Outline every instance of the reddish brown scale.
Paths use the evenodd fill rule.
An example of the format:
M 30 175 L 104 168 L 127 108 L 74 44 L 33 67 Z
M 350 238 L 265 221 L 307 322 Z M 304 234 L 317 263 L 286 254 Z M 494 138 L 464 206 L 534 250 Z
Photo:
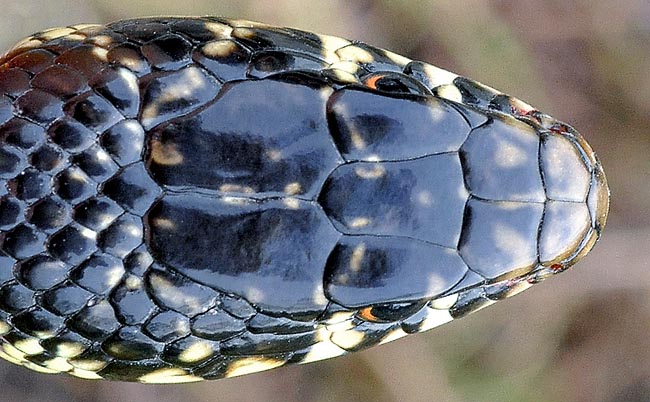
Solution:
M 556 263 L 557 264 L 552 264 L 550 267 L 553 271 L 558 272 L 560 272 L 567 268 L 562 264 Z

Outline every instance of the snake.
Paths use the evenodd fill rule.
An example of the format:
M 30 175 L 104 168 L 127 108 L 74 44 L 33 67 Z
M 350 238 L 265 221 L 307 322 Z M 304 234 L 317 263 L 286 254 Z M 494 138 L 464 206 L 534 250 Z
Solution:
M 442 325 L 516 294 L 572 266 L 593 248 L 606 222 L 610 194 L 602 166 L 589 145 L 574 128 L 513 97 L 468 78 L 358 41 L 242 20 L 213 17 L 161 17 L 124 20 L 105 25 L 83 24 L 41 31 L 21 41 L 0 58 L 0 357 L 41 373 L 65 373 L 79 378 L 156 383 L 175 383 L 224 378 L 345 355 Z

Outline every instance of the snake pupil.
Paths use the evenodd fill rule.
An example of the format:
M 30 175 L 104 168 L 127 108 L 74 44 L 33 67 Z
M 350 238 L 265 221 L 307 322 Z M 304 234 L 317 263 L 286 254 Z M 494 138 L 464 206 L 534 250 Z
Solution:
M 394 77 L 384 77 L 377 80 L 375 85 L 377 89 L 382 91 L 396 93 L 410 93 L 411 89 L 404 83 L 398 79 Z
M 377 322 L 396 322 L 409 317 L 423 307 L 426 302 L 417 301 L 417 302 L 394 303 L 384 304 L 380 304 L 370 307 L 370 314 L 365 314 L 367 315 L 361 318 L 372 317 L 372 321 Z

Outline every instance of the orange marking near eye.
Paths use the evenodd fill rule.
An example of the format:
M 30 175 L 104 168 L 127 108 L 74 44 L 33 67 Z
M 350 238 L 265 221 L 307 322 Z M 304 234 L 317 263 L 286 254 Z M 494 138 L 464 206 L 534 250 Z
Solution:
M 381 79 L 385 77 L 385 75 L 379 74 L 378 74 L 371 77 L 364 82 L 366 86 L 372 89 L 377 89 L 377 82 Z
M 358 311 L 357 316 L 362 319 L 366 321 L 373 322 L 377 322 L 378 318 L 372 313 L 372 307 L 367 307 Z

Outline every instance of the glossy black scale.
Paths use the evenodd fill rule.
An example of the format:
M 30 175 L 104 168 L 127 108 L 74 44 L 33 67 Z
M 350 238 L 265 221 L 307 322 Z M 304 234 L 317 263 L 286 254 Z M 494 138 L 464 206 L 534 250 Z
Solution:
M 78 377 L 150 382 L 182 382 L 234 376 L 294 363 L 303 363 L 345 354 L 437 326 L 509 296 L 575 263 L 594 245 L 607 218 L 608 192 L 602 169 L 593 152 L 576 131 L 514 98 L 433 66 L 345 39 L 242 21 L 213 18 L 155 18 L 61 28 L 36 34 L 8 52 L 0 62 L 0 356 L 43 372 L 65 372 Z

